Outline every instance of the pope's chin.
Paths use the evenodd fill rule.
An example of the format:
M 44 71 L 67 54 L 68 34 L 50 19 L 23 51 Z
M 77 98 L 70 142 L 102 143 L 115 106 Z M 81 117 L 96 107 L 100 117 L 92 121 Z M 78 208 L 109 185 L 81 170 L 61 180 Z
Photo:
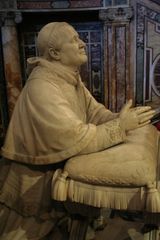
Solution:
M 84 55 L 81 55 L 81 64 L 83 64 L 87 62 L 88 58 L 86 54 L 82 54 Z

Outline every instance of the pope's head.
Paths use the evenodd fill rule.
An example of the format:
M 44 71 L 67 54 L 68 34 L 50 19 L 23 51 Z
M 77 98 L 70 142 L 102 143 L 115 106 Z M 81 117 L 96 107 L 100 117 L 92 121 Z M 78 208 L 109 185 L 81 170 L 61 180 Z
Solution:
M 86 52 L 85 43 L 80 39 L 78 34 L 72 26 L 65 22 L 53 22 L 44 26 L 40 31 L 38 35 L 37 41 L 37 45 L 39 53 L 40 56 L 45 58 L 52 62 L 53 61 L 58 61 L 62 63 L 64 65 L 71 67 L 79 67 L 79 66 L 87 61 L 87 57 Z

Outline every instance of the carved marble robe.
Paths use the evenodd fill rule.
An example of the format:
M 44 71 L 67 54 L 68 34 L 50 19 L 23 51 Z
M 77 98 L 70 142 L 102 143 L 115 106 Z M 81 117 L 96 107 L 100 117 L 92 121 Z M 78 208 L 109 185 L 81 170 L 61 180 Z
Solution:
M 2 153 L 4 157 L 25 163 L 36 164 L 47 164 L 59 162 L 72 156 L 79 154 L 95 152 L 99 151 L 123 141 L 125 136 L 118 118 L 111 121 L 115 116 L 101 104 L 97 103 L 96 101 L 85 87 L 81 81 L 78 72 L 71 72 L 65 67 L 63 67 L 57 63 L 51 63 L 43 59 L 36 59 L 37 60 L 32 60 L 32 64 L 37 65 L 32 72 L 17 102 L 9 127 L 4 147 L 2 149 Z
M 125 137 L 125 133 L 121 127 L 118 115 L 111 112 L 93 98 L 80 79 L 79 73 L 69 71 L 67 67 L 63 67 L 58 62 L 52 63 L 40 58 L 29 59 L 30 65 L 33 69 L 21 94 L 15 107 L 9 126 L 5 142 L 2 151 L 3 158 L 9 159 L 0 163 L 0 211 L 4 212 L 0 217 L 0 222 L 6 222 L 6 214 L 12 215 L 19 214 L 14 218 L 21 223 L 22 221 L 18 219 L 24 217 L 23 221 L 28 227 L 28 231 L 32 239 L 36 237 L 36 228 L 42 238 L 54 225 L 57 214 L 54 210 L 54 205 L 50 195 L 51 182 L 52 176 L 56 168 L 67 159 L 75 155 L 100 151 L 123 141 Z M 37 217 L 42 220 L 37 227 Z M 32 226 L 28 225 L 29 220 Z M 8 228 L 6 232 L 11 231 Z

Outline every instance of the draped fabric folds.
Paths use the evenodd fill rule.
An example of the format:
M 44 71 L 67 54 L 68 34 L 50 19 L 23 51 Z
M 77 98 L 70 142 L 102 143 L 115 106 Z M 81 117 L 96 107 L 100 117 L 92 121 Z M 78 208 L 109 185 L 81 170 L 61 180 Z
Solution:
M 63 213 L 55 210 L 55 204 L 51 197 L 51 182 L 53 174 L 58 167 L 63 168 L 65 161 L 71 157 L 79 154 L 95 152 L 104 149 L 121 142 L 125 140 L 125 134 L 120 125 L 118 115 L 111 112 L 93 98 L 80 79 L 79 71 L 71 71 L 57 62 L 52 63 L 42 58 L 30 58 L 28 62 L 29 77 L 16 104 L 8 129 L 4 145 L 1 152 L 4 159 L 0 163 L 0 222 L 6 222 L 8 218 L 8 225 L 5 229 L 0 228 L 0 236 L 6 237 L 14 239 L 12 235 L 16 236 L 14 228 L 18 223 L 30 236 L 25 239 L 39 239 L 46 235 L 54 225 L 56 219 L 63 217 Z M 20 230 L 17 236 L 24 233 Z M 32 227 L 35 234 L 32 235 Z M 13 223 L 16 217 L 15 226 Z
M 17 102 L 9 127 L 5 143 L 2 149 L 2 155 L 7 158 L 22 162 L 33 164 L 46 164 L 59 162 L 70 157 L 84 152 L 87 153 L 99 151 L 123 141 L 125 137 L 124 132 L 120 125 L 120 122 L 116 114 L 112 113 L 101 104 L 100 104 L 93 98 L 80 79 L 79 72 L 72 72 L 68 70 L 68 68 L 59 65 L 59 63 L 50 63 L 49 61 L 39 58 L 29 59 L 30 64 L 34 67 L 26 84 Z

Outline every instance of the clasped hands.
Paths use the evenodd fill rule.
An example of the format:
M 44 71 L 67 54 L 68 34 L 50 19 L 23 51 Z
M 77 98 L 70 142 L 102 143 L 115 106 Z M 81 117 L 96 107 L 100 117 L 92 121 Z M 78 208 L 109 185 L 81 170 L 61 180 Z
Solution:
M 122 128 L 126 131 L 132 130 L 137 128 L 140 127 L 144 126 L 150 123 L 151 122 L 151 118 L 154 116 L 155 112 L 150 106 L 142 106 L 133 108 L 132 105 L 132 100 L 129 100 L 124 106 L 120 112 L 120 115 L 119 115 L 121 123 Z

